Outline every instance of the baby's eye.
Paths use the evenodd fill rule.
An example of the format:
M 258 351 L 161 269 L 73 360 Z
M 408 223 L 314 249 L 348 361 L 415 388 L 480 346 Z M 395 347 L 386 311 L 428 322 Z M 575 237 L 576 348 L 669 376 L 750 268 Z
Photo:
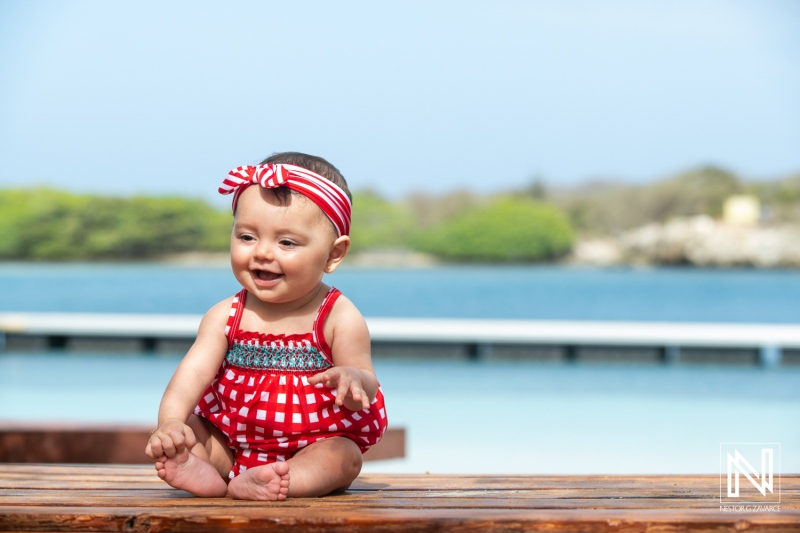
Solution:
M 291 247 L 296 245 L 297 244 L 293 241 L 288 239 L 281 239 L 279 242 L 280 245 L 287 247 Z
M 251 235 L 247 234 L 243 234 L 239 236 L 239 239 L 246 242 L 250 242 L 255 240 L 255 238 Z

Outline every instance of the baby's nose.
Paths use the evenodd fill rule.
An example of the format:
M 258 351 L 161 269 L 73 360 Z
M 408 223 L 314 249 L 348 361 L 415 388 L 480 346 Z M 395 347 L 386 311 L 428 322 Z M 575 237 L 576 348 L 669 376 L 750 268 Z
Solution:
M 274 256 L 274 252 L 273 248 L 270 244 L 265 242 L 260 242 L 255 248 L 254 254 L 256 258 L 264 260 L 271 260 Z

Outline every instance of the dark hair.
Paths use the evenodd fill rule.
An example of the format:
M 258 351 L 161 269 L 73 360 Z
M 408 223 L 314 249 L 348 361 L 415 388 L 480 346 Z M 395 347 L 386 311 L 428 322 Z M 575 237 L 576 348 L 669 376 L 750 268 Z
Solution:
M 284 152 L 280 153 L 275 153 L 263 160 L 260 164 L 268 164 L 270 163 L 295 165 L 311 171 L 327 179 L 342 189 L 352 202 L 352 197 L 345 179 L 337 168 L 323 158 L 298 152 Z M 295 192 L 282 187 L 275 190 L 278 196 L 284 196 L 282 192 L 278 193 L 278 191 Z

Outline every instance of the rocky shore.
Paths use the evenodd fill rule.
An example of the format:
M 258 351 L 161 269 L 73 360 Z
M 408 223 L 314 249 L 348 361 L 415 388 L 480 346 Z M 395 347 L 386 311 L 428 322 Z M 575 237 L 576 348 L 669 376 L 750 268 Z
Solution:
M 575 245 L 571 259 L 574 263 L 596 265 L 632 264 L 649 265 L 689 265 L 703 267 L 730 267 L 791 268 L 800 267 L 800 225 L 767 225 L 741 226 L 722 223 L 705 215 L 687 218 L 678 218 L 662 224 L 650 224 L 627 231 L 615 237 L 579 240 Z

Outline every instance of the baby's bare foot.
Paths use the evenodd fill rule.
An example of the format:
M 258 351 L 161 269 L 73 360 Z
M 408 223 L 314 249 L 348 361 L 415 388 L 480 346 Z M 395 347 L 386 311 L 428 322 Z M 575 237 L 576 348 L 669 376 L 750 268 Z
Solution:
M 174 488 L 184 490 L 201 497 L 224 497 L 227 493 L 227 485 L 213 466 L 192 454 L 187 449 L 172 458 L 162 456 L 155 464 L 158 476 Z
M 289 464 L 285 462 L 277 462 L 252 468 L 235 477 L 228 485 L 228 492 L 233 498 L 247 500 L 277 501 L 286 500 L 289 488 Z

